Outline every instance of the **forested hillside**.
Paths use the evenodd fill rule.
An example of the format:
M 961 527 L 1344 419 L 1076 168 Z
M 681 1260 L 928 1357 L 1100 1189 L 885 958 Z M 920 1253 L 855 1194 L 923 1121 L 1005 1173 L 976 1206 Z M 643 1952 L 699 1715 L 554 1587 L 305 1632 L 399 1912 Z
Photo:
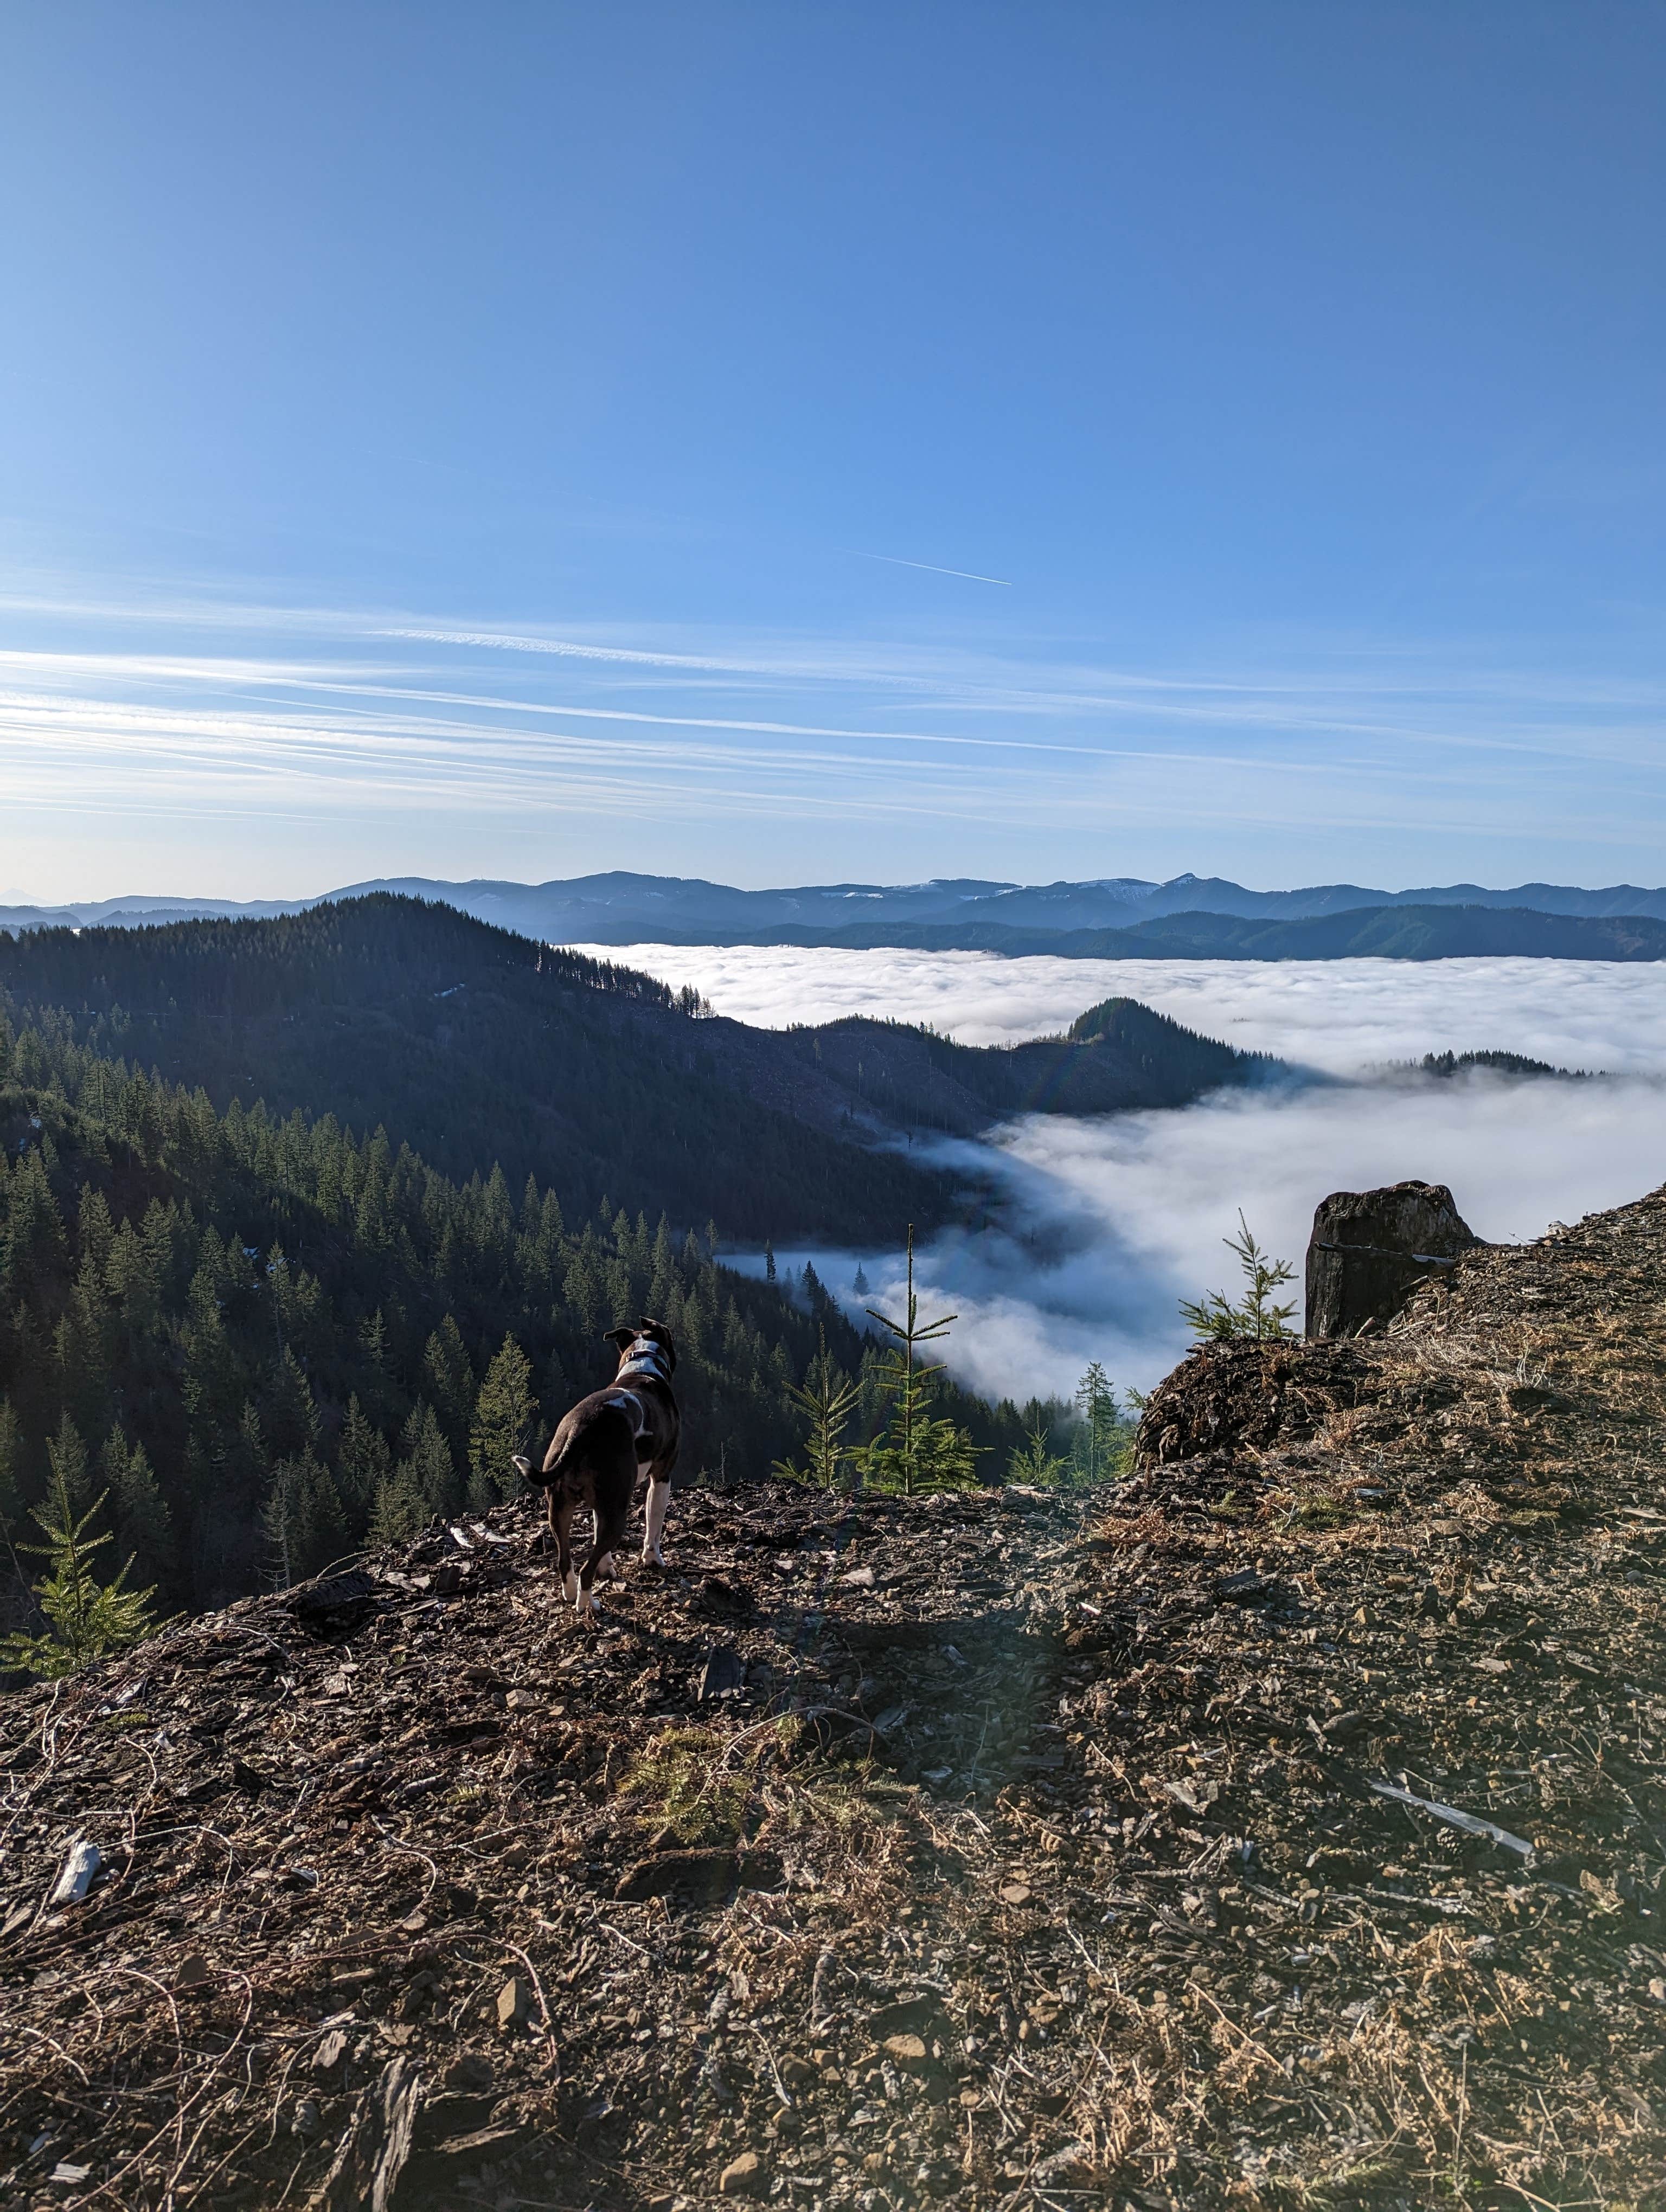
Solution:
M 218 1108 L 264 1098 L 274 1112 L 331 1113 L 360 1130 L 385 1126 L 459 1180 L 499 1163 L 517 1190 L 529 1173 L 556 1188 L 569 1217 L 593 1212 L 604 1197 L 689 1225 L 715 1218 L 737 1239 L 814 1234 L 851 1243 L 896 1243 L 900 1223 L 938 1224 L 955 1208 L 948 1179 L 861 1143 L 845 1101 L 800 1099 L 778 1083 L 781 1039 L 733 1024 L 701 1023 L 696 1005 L 648 977 L 543 946 L 438 905 L 382 895 L 267 921 L 185 922 L 141 930 L 45 931 L 0 940 L 0 982 L 22 1006 L 64 1008 L 82 1042 L 207 1092 Z
M 500 1163 L 514 1188 L 531 1173 L 554 1188 L 569 1217 L 592 1212 L 605 1198 L 686 1226 L 716 1218 L 727 1236 L 895 1245 L 901 1222 L 928 1226 L 976 1212 L 980 1194 L 909 1158 L 894 1139 L 938 1132 L 972 1136 L 1019 1111 L 1094 1113 L 1183 1103 L 1214 1086 L 1262 1079 L 1279 1064 L 1202 1038 L 1128 999 L 1110 1000 L 1079 1021 L 1069 1035 L 1003 1048 L 967 1048 L 916 1027 L 859 1018 L 777 1032 L 727 1020 L 648 976 L 532 942 L 439 905 L 380 894 L 287 917 L 0 937 L 0 981 L 25 1008 L 51 1008 L 70 1018 L 78 1040 L 204 1091 L 219 1108 L 263 1098 L 275 1112 L 328 1112 L 361 1130 L 385 1126 L 459 1180 Z
M 678 1338 L 688 1470 L 749 1475 L 799 1448 L 805 1427 L 787 1398 L 817 1353 L 819 1333 L 863 1392 L 850 1440 L 873 1432 L 883 1410 L 873 1352 L 812 1280 L 793 1298 L 714 1265 L 707 1239 L 620 1210 L 569 1216 L 552 1188 L 529 1177 L 513 1188 L 500 1167 L 457 1183 L 381 1133 L 358 1139 L 335 1120 L 213 1103 L 75 1042 L 67 1018 L 17 1025 L 0 1014 L 0 1511 L 13 1527 L 58 1470 L 79 1504 L 107 1487 L 119 1550 L 169 1603 L 195 1607 L 319 1567 L 374 1529 L 393 1535 L 445 1510 L 502 1495 L 510 1450 L 542 1437 L 566 1403 L 611 1372 L 601 1331 L 647 1310 L 667 1320 Z M 943 1411 L 993 1450 L 998 1473 L 1022 1435 L 1018 1416 L 945 1390 Z M 229 964 L 205 963 L 201 989 L 210 1006 L 271 985 Z
M 860 1021 L 779 1033 L 721 1020 L 649 977 L 533 944 L 439 906 L 382 896 L 277 919 L 41 933 L 0 944 L 0 1507 L 13 1529 L 59 1474 L 77 1510 L 106 1490 L 118 1553 L 170 1603 L 195 1607 L 313 1571 L 373 1533 L 390 1537 L 503 1493 L 512 1451 L 540 1443 L 567 1404 L 611 1371 L 603 1330 L 649 1310 L 676 1334 L 690 1470 L 745 1479 L 800 1452 L 806 1414 L 793 1401 L 826 1334 L 832 1390 L 854 1379 L 848 1447 L 873 1441 L 887 1412 L 876 1350 L 816 1284 L 755 1284 L 716 1265 L 717 1234 L 759 1242 L 801 1231 L 896 1249 L 910 1219 L 922 1227 L 981 1203 L 882 1140 L 903 1130 L 976 1132 L 1019 1109 L 1091 1111 L 1178 1102 L 1273 1066 L 1191 1034 L 1128 1000 L 1107 1001 L 1061 1037 L 1006 1050 L 969 1049 L 907 1026 Z M 999 1477 L 1024 1437 L 1018 1415 L 943 1390 L 939 1413 Z
M 791 1032 L 774 1048 L 778 1056 L 795 1055 L 800 1068 L 839 1085 L 890 1125 L 975 1135 L 995 1121 L 1025 1113 L 1100 1114 L 1186 1104 L 1209 1090 L 1262 1081 L 1291 1072 L 1271 1055 L 1242 1052 L 1198 1034 L 1131 999 L 1118 996 L 1087 1010 L 1064 1036 L 1039 1038 L 1006 1047 L 968 1048 L 917 1028 L 854 1017 Z

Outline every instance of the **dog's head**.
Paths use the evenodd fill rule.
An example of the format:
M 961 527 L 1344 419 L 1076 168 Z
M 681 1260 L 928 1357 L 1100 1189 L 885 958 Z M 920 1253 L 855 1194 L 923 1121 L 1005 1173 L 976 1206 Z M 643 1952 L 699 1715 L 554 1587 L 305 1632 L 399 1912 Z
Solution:
M 674 1370 L 678 1359 L 670 1330 L 661 1322 L 645 1316 L 634 1329 L 621 1328 L 606 1333 L 606 1340 L 617 1346 L 621 1370 L 634 1361 L 654 1361 L 667 1381 Z

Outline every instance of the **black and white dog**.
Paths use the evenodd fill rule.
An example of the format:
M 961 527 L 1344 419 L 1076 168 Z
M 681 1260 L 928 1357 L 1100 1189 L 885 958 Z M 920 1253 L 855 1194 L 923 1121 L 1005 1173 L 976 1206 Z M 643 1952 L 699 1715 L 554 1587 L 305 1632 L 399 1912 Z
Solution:
M 513 1462 L 527 1482 L 547 1489 L 549 1518 L 565 1596 L 593 1620 L 598 1606 L 593 1584 L 623 1541 L 638 1473 L 644 1467 L 648 1475 L 642 1559 L 664 1565 L 660 1547 L 680 1435 L 680 1415 L 670 1383 L 677 1358 L 670 1331 L 658 1321 L 645 1317 L 635 1329 L 615 1328 L 606 1338 L 618 1347 L 619 1364 L 612 1386 L 587 1395 L 565 1415 L 552 1437 L 540 1472 L 523 1455 Z M 581 1573 L 572 1566 L 571 1523 L 581 1504 L 593 1509 L 593 1542 Z

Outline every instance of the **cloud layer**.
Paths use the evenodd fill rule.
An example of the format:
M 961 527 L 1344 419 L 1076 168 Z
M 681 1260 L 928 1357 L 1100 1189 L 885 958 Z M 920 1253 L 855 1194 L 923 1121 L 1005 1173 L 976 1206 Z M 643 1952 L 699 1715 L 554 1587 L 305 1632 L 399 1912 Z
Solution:
M 963 1379 L 993 1395 L 1067 1395 L 1090 1359 L 1100 1358 L 1120 1384 L 1149 1389 L 1186 1349 L 1177 1300 L 1236 1284 L 1224 1243 L 1242 1210 L 1262 1242 L 1297 1265 L 1298 1280 L 1315 1205 L 1329 1192 L 1414 1177 L 1446 1182 L 1477 1235 L 1507 1243 L 1639 1196 L 1666 1178 L 1666 969 L 1551 963 L 1123 963 L 987 961 L 982 956 L 712 951 L 668 954 L 656 964 L 638 947 L 635 958 L 675 980 L 697 981 L 724 1012 L 783 1022 L 860 1009 L 931 1019 L 964 1036 L 995 1039 L 1057 1026 L 1104 989 L 1126 988 L 1211 1031 L 1349 1073 L 1369 1062 L 1475 1043 L 1637 1072 L 1608 1081 L 1348 1083 L 1302 1090 L 1217 1095 L 1189 1109 L 1095 1118 L 1025 1117 L 984 1146 L 943 1146 L 945 1160 L 995 1176 L 1006 1197 L 1004 1230 L 942 1240 L 920 1255 L 921 1293 L 931 1311 L 958 1310 L 951 1360 Z M 856 1255 L 790 1255 L 796 1267 L 808 1255 L 854 1314 L 866 1303 L 897 1310 L 900 1255 L 862 1255 L 874 1295 L 865 1303 L 848 1291 Z
M 965 1044 L 1000 1044 L 1063 1030 L 1085 1008 L 1112 994 L 1130 994 L 1191 1027 L 1228 1042 L 1340 1073 L 1438 1050 L 1506 1049 L 1562 1066 L 1666 1073 L 1666 964 L 1471 958 L 1420 963 L 1382 960 L 1265 963 L 1002 958 L 990 953 L 641 945 L 587 949 L 702 990 L 720 1012 L 764 1027 L 819 1022 L 853 1013 L 929 1024 Z

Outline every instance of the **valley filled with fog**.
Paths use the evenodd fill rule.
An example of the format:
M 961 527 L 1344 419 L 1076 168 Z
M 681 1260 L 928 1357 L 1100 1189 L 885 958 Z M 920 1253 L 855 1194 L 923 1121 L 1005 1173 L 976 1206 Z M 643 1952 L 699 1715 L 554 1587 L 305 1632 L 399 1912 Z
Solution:
M 958 1310 L 950 1355 L 958 1377 L 987 1394 L 1017 1397 L 1068 1392 L 1090 1359 L 1099 1358 L 1118 1383 L 1147 1389 L 1187 1347 L 1177 1298 L 1234 1285 L 1224 1238 L 1243 1211 L 1261 1241 L 1297 1265 L 1298 1281 L 1314 1206 L 1328 1192 L 1415 1177 L 1446 1182 L 1477 1235 L 1511 1242 L 1640 1195 L 1666 1176 L 1666 964 L 1515 960 L 1294 963 L 1092 961 L 889 951 L 641 945 L 584 949 L 702 991 L 719 1013 L 769 1027 L 860 1014 L 928 1024 L 964 1043 L 1001 1043 L 1060 1030 L 1099 999 L 1122 993 L 1235 1046 L 1268 1051 L 1341 1081 L 1214 1095 L 1186 1109 L 1083 1119 L 1025 1115 L 985 1145 L 941 1144 L 945 1161 L 996 1177 L 1006 1197 L 1004 1231 L 940 1239 L 921 1255 L 919 1273 L 930 1311 Z M 1510 1050 L 1561 1066 L 1611 1072 L 1604 1081 L 1504 1080 L 1478 1073 L 1443 1081 L 1388 1077 L 1384 1065 L 1445 1050 Z M 781 1251 L 777 1264 L 801 1267 L 807 1258 L 847 1305 L 892 1307 L 900 1273 L 898 1255 Z M 849 1289 L 858 1259 L 873 1289 L 865 1301 Z

